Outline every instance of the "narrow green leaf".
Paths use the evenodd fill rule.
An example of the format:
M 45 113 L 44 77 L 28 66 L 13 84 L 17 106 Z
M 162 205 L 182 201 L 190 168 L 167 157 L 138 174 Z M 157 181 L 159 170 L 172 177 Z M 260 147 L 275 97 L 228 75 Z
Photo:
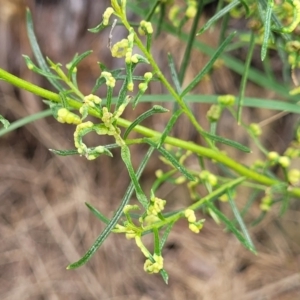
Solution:
M 154 227 L 153 229 L 154 241 L 154 253 L 159 256 L 161 255 L 161 251 L 160 244 L 159 235 L 158 228 Z
M 151 146 L 156 148 L 177 170 L 185 176 L 188 180 L 193 181 L 195 180 L 195 177 L 190 173 L 188 171 L 182 164 L 180 164 L 176 157 L 171 153 L 162 147 L 158 148 L 157 149 L 157 145 L 153 140 L 146 138 L 144 140 L 151 145 Z
M 68 73 L 68 78 L 71 78 L 74 70 L 81 61 L 93 52 L 94 51 L 90 50 L 79 55 L 79 56 L 76 54 L 73 59 L 68 65 L 67 63 Z
M 183 97 L 195 87 L 200 81 L 203 77 L 205 75 L 209 72 L 212 67 L 214 63 L 220 56 L 228 44 L 229 44 L 236 32 L 232 32 L 217 49 L 214 54 L 209 61 L 203 68 L 200 72 L 193 80 L 185 89 L 181 94 L 180 96 Z
M 110 86 L 107 87 L 106 103 L 106 106 L 108 110 L 109 112 L 111 108 L 112 96 L 113 92 L 113 88 Z
M 59 96 L 62 106 L 62 107 L 67 108 L 68 108 L 68 104 L 66 94 L 68 93 L 65 91 L 61 92 L 59 92 Z
M 186 71 L 190 61 L 192 55 L 191 55 L 196 35 L 197 29 L 201 15 L 203 11 L 204 1 L 198 1 L 195 8 L 196 12 L 191 29 L 189 33 L 188 41 L 187 41 L 182 61 L 180 66 L 179 75 L 178 74 L 180 85 L 182 85 L 184 79 L 186 74 Z M 188 19 L 187 17 L 183 17 L 178 29 L 180 33 L 181 32 L 181 28 L 185 23 Z
M 161 32 L 165 17 L 166 9 L 166 4 L 161 1 L 160 2 L 160 8 L 158 20 L 157 22 L 156 37 L 158 37 Z
M 200 208 L 208 202 L 215 200 L 216 198 L 221 196 L 222 195 L 227 192 L 228 189 L 232 189 L 239 185 L 244 181 L 245 181 L 246 177 L 239 177 L 221 185 L 221 186 L 214 190 L 210 193 L 195 203 L 189 206 L 190 209 L 195 210 L 199 209 Z
M 40 68 L 47 73 L 51 73 L 50 69 L 47 64 L 42 54 L 37 41 L 34 31 L 32 16 L 30 11 L 27 7 L 26 16 L 26 20 L 27 32 L 28 36 L 31 46 L 32 50 Z M 63 89 L 62 85 L 55 79 L 51 77 L 47 77 L 48 81 L 59 91 L 62 91 Z
M 98 33 L 103 30 L 103 29 L 107 27 L 108 26 L 103 25 L 103 22 L 102 22 L 93 28 L 88 29 L 89 32 L 94 33 Z
M 255 226 L 257 225 L 263 220 L 267 213 L 264 211 L 262 211 L 260 215 L 251 223 L 251 226 Z
M 228 190 L 227 192 L 229 204 L 230 204 L 232 211 L 237 221 L 244 236 L 247 241 L 248 245 L 250 245 L 254 250 L 255 248 L 255 247 L 251 239 L 250 235 L 248 231 L 241 215 L 237 207 L 233 198 L 232 199 L 232 194 L 231 190 Z
M 160 4 L 161 2 L 160 0 L 156 0 L 152 6 L 150 10 L 149 8 L 149 12 L 146 18 L 144 19 L 149 22 L 150 22 L 157 8 Z
M 214 212 L 218 217 L 237 238 L 246 248 L 255 254 L 256 254 L 256 250 L 241 233 L 227 217 L 211 203 L 207 201 L 206 206 Z
M 133 168 L 131 161 L 131 157 L 129 147 L 126 145 L 125 145 L 121 147 L 121 155 L 122 159 L 126 166 L 130 177 L 134 186 L 136 192 L 136 196 L 138 200 L 142 205 L 146 210 L 148 206 L 148 200 L 142 189 L 140 185 L 137 177 Z
M 272 11 L 274 4 L 273 0 L 268 0 L 267 8 L 266 9 L 266 13 L 264 19 L 264 36 L 261 51 L 261 60 L 263 61 L 265 59 L 267 51 L 269 38 L 271 31 L 271 21 Z
M 164 107 L 158 105 L 154 105 L 153 107 L 136 118 L 130 125 L 126 130 L 123 137 L 124 141 L 128 136 L 129 134 L 134 128 L 134 127 L 141 123 L 142 121 L 151 116 L 157 113 L 164 113 L 169 111 L 169 110 L 164 108 Z
M 93 206 L 90 204 L 86 202 L 85 203 L 85 204 L 89 209 L 97 218 L 103 222 L 103 223 L 108 224 L 110 220 L 106 217 L 99 211 Z
M 247 19 L 250 15 L 250 11 L 251 13 L 250 8 L 248 4 L 245 0 L 240 0 L 240 1 L 244 8 L 246 13 L 246 17 Z
M 282 196 L 281 202 L 282 202 L 280 209 L 280 216 L 283 216 L 286 212 L 289 207 L 289 205 L 291 198 L 289 194 L 285 191 Z
M 244 152 L 249 153 L 251 153 L 251 149 L 239 143 L 232 140 L 215 135 L 211 134 L 207 132 L 202 132 L 203 135 L 207 137 L 213 141 L 222 143 L 237 149 Z
M 255 45 L 255 35 L 253 31 L 251 32 L 251 36 L 249 48 L 246 60 L 244 69 L 244 73 L 243 73 L 240 87 L 238 100 L 238 104 L 237 119 L 239 125 L 241 121 L 241 117 L 242 109 L 244 101 L 244 97 L 248 76 L 250 65 L 252 58 Z
M 289 112 L 300 113 L 300 106 L 298 103 L 298 101 L 293 103 L 291 102 L 276 100 L 277 99 L 272 100 L 261 98 L 248 97 L 244 97 L 244 106 L 248 107 L 252 107 L 266 109 L 281 111 L 283 110 Z M 216 104 L 219 96 L 217 95 L 188 95 L 184 98 L 187 103 L 203 103 Z M 141 100 L 143 102 L 157 102 L 158 97 L 161 102 L 165 103 L 168 102 L 174 102 L 174 99 L 170 95 L 166 95 L 160 94 L 162 95 L 144 95 Z
M 79 154 L 77 150 L 78 149 L 64 150 L 58 150 L 54 149 L 50 149 L 48 150 L 55 154 L 61 156 L 77 155 Z
M 6 129 L 10 126 L 10 122 L 1 115 L 0 116 L 0 121 L 3 125 L 4 129 Z
M 206 22 L 204 26 L 198 31 L 197 35 L 199 35 L 203 33 L 205 31 L 210 27 L 218 20 L 239 4 L 240 4 L 240 0 L 235 0 L 231 2 L 226 6 L 222 9 L 210 19 Z
M 29 57 L 29 56 L 26 55 L 22 55 L 29 70 L 30 70 L 47 78 L 51 78 L 53 79 L 60 80 L 60 78 L 52 73 L 50 72 L 44 71 L 36 66 Z
M 115 107 L 115 111 L 117 111 L 117 110 L 124 102 L 126 98 L 127 92 L 128 92 L 127 87 L 129 80 L 128 82 L 128 78 L 127 76 L 123 83 L 118 95 L 118 99 Z
M 66 269 L 74 269 L 79 267 L 87 263 L 99 248 L 114 228 L 117 223 L 122 215 L 124 207 L 127 205 L 133 193 L 135 188 L 133 182 L 131 182 L 125 193 L 120 205 L 116 211 L 113 217 L 109 222 L 104 230 L 98 237 L 94 243 L 91 247 L 85 254 L 85 255 L 76 262 L 69 265 Z M 155 148 L 151 147 L 146 154 L 143 159 L 137 171 L 136 177 L 139 178 L 148 162 Z
M 169 52 L 168 55 L 168 63 L 171 73 L 171 77 L 175 87 L 177 93 L 180 94 L 181 92 L 181 86 L 176 68 L 173 57 L 172 56 Z
M 172 116 L 168 122 L 162 134 L 158 143 L 157 148 L 160 148 L 161 146 L 164 142 L 167 136 L 168 136 L 177 120 L 182 113 L 183 111 L 180 109 L 176 111 L 172 114 Z
M 164 246 L 171 231 L 175 223 L 176 222 L 172 222 L 168 224 L 167 228 L 166 228 L 162 237 L 160 241 L 160 246 L 159 244 L 160 250 L 161 253 Z
M 47 109 L 47 110 L 42 111 L 35 114 L 30 115 L 16 121 L 10 124 L 11 125 L 7 128 L 1 128 L 0 131 L 0 137 L 16 129 L 26 125 L 35 121 L 52 115 L 52 111 L 51 109 Z
M 168 274 L 165 269 L 161 269 L 160 272 L 161 275 L 165 283 L 168 284 L 168 280 L 169 278 Z

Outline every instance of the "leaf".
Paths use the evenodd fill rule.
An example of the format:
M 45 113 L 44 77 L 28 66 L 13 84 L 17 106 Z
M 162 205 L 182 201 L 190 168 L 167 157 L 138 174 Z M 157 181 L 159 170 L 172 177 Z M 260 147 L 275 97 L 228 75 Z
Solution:
M 250 235 L 248 231 L 241 215 L 237 207 L 233 198 L 232 199 L 232 194 L 231 190 L 227 190 L 228 200 L 234 215 L 236 220 L 238 223 L 242 231 L 244 236 L 247 241 L 248 245 L 251 245 L 252 248 L 255 249 L 255 247 L 251 239 Z
M 183 111 L 180 109 L 179 109 L 173 113 L 172 116 L 168 122 L 163 132 L 157 145 L 157 149 L 158 147 L 159 149 L 164 142 L 166 138 L 169 134 L 177 120 L 182 113 Z
M 55 154 L 61 156 L 77 155 L 79 154 L 77 150 L 78 149 L 64 150 L 58 150 L 54 149 L 50 149 L 48 150 Z
M 26 14 L 26 20 L 27 32 L 30 43 L 32 50 L 40 68 L 47 73 L 51 73 L 50 69 L 47 64 L 42 54 L 37 41 L 34 31 L 32 16 L 30 11 L 27 7 Z M 63 89 L 62 85 L 55 79 L 51 77 L 47 77 L 48 81 L 59 91 L 62 91 Z
M 42 119 L 48 116 L 50 116 L 52 115 L 52 111 L 51 109 L 47 109 L 47 110 L 42 111 L 35 114 L 30 115 L 16 121 L 10 124 L 10 125 L 8 128 L 4 128 L 6 127 L 0 129 L 0 137 L 16 129 L 26 125 L 37 120 Z
M 43 76 L 47 78 L 51 78 L 53 79 L 60 80 L 60 78 L 52 73 L 51 72 L 44 71 L 36 66 L 35 65 L 29 57 L 30 56 L 24 55 L 22 55 L 29 70 L 30 70 Z
M 131 162 L 131 157 L 129 147 L 126 145 L 125 145 L 121 147 L 121 155 L 122 159 L 126 166 L 130 177 L 134 186 L 136 192 L 136 196 L 138 200 L 146 210 L 148 206 L 148 200 L 141 187 L 139 183 Z
M 160 245 L 159 245 L 161 253 L 163 248 L 165 244 L 165 242 L 166 242 L 169 235 L 175 223 L 176 222 L 172 222 L 168 224 L 167 228 L 166 228 L 164 233 L 160 241 Z
M 247 107 L 253 107 L 280 111 L 284 110 L 288 112 L 300 113 L 300 105 L 295 102 L 291 102 L 276 100 L 277 99 L 271 100 L 262 98 L 246 97 L 245 96 L 243 105 Z M 184 97 L 185 101 L 189 103 L 202 103 L 217 104 L 218 95 L 191 95 L 191 94 Z M 169 95 L 158 94 L 160 95 L 144 95 L 141 100 L 143 102 L 157 102 L 158 97 L 161 102 L 165 103 L 168 102 L 172 102 L 175 100 Z
M 110 220 L 106 217 L 99 211 L 93 206 L 90 204 L 86 202 L 85 203 L 85 204 L 89 209 L 97 218 L 103 222 L 103 223 L 108 224 Z
M 120 205 L 116 211 L 113 217 L 109 222 L 106 227 L 83 257 L 81 257 L 78 261 L 71 264 L 66 269 L 74 269 L 79 267 L 83 265 L 88 262 L 95 253 L 103 243 L 110 233 L 114 228 L 123 213 L 124 208 L 128 203 L 134 190 L 134 185 L 132 181 L 127 189 L 123 198 Z M 148 162 L 155 148 L 151 147 L 146 154 L 143 159 L 137 171 L 136 177 L 139 178 Z
M 210 19 L 206 22 L 204 26 L 198 31 L 197 35 L 199 35 L 203 33 L 205 31 L 211 26 L 218 20 L 226 14 L 232 9 L 237 6 L 240 2 L 240 0 L 235 0 L 231 2 L 226 6 L 222 9 Z
M 165 283 L 168 284 L 168 280 L 169 278 L 168 274 L 165 269 L 161 269 L 160 272 L 161 275 Z
M 181 89 L 181 85 L 179 80 L 178 73 L 175 66 L 174 60 L 171 54 L 169 52 L 168 54 L 168 63 L 171 73 L 171 77 L 175 87 L 177 93 L 180 94 L 182 90 Z
M 203 68 L 200 72 L 184 90 L 181 94 L 180 96 L 183 97 L 195 87 L 205 75 L 209 72 L 212 67 L 214 63 L 220 56 L 228 44 L 229 44 L 236 32 L 232 32 L 222 43 L 215 52 L 209 61 Z
M 191 181 L 195 181 L 195 177 L 190 173 L 188 171 L 182 164 L 180 164 L 176 157 L 171 153 L 162 147 L 157 148 L 157 144 L 152 140 L 147 138 L 143 139 L 152 146 L 156 148 L 172 165 L 189 180 Z
M 152 108 L 142 114 L 134 120 L 126 130 L 124 134 L 123 139 L 126 139 L 131 131 L 135 128 L 134 127 L 141 123 L 142 121 L 151 116 L 157 113 L 164 113 L 169 111 L 169 110 L 164 108 L 164 107 L 158 105 L 154 105 Z
M 103 29 L 107 27 L 105 24 L 104 26 L 102 21 L 101 23 L 96 26 L 96 27 L 88 29 L 89 32 L 94 33 L 98 33 L 103 30 Z
M 161 32 L 163 25 L 165 17 L 166 9 L 166 4 L 161 1 L 160 1 L 161 2 L 160 4 L 159 17 L 158 17 L 156 33 L 155 37 L 158 37 Z
M 252 58 L 255 45 L 255 36 L 254 32 L 251 32 L 250 44 L 249 46 L 248 53 L 246 59 L 244 70 L 240 86 L 238 101 L 238 106 L 237 119 L 239 125 L 241 121 L 241 116 L 243 104 L 244 102 L 244 97 L 248 76 L 250 65 Z
M 10 122 L 1 115 L 0 116 L 0 122 L 3 124 L 4 128 L 5 129 L 6 129 L 10 126 Z
M 257 253 L 255 247 L 254 249 L 253 244 L 249 243 L 248 239 L 243 236 L 240 232 L 228 218 L 219 210 L 210 202 L 208 202 L 207 201 L 206 206 L 214 212 L 218 217 L 237 238 L 246 248 L 255 254 Z
M 247 153 L 251 153 L 251 149 L 239 143 L 232 140 L 215 135 L 211 134 L 207 132 L 203 131 L 201 134 L 207 137 L 213 141 L 222 143 L 237 149 Z
M 73 59 L 68 65 L 67 63 L 68 73 L 68 78 L 71 78 L 73 71 L 81 61 L 93 52 L 94 51 L 90 50 L 79 55 L 79 56 L 76 54 Z
M 159 235 L 158 228 L 154 227 L 153 229 L 154 239 L 154 253 L 159 256 L 161 255 L 161 251 L 160 244 Z
M 273 0 L 268 0 L 267 8 L 266 9 L 266 13 L 264 17 L 264 36 L 262 44 L 261 53 L 261 60 L 263 61 L 265 59 L 267 51 L 269 38 L 271 31 L 271 21 L 272 11 L 274 4 Z
M 287 192 L 283 194 L 283 197 L 281 201 L 282 203 L 280 209 L 280 216 L 282 217 L 286 212 L 289 207 L 289 205 L 291 198 L 290 196 Z

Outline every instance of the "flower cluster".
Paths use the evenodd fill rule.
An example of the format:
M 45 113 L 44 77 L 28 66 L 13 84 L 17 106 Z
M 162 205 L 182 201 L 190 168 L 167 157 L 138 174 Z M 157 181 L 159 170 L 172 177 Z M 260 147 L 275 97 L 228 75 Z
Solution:
M 61 123 L 74 124 L 76 125 L 81 123 L 81 120 L 79 116 L 69 111 L 68 109 L 64 108 L 60 108 L 57 112 L 57 121 Z
M 285 168 L 289 167 L 290 163 L 290 161 L 289 157 L 285 156 L 280 156 L 277 152 L 273 151 L 272 151 L 270 152 L 269 152 L 267 157 L 271 164 L 277 164 L 277 163 L 282 166 L 281 167 Z
M 149 35 L 153 34 L 153 28 L 151 23 L 144 20 L 143 19 L 140 23 L 140 25 L 138 29 L 139 34 L 141 35 L 145 35 L 145 34 Z
M 163 257 L 156 254 L 153 255 L 154 262 L 152 262 L 149 258 L 147 259 L 146 260 L 144 264 L 144 271 L 150 274 L 157 273 L 159 273 L 162 268 L 163 270 Z
M 155 196 L 154 196 L 152 197 L 151 198 L 150 203 L 147 210 L 147 214 L 148 216 L 151 215 L 157 216 L 163 210 L 166 203 L 166 200 L 163 200 Z
M 109 24 L 109 20 L 111 16 L 114 12 L 114 9 L 112 7 L 108 7 L 103 14 L 103 25 L 106 26 Z
M 196 218 L 194 210 L 188 209 L 186 209 L 184 213 L 184 214 L 187 219 L 189 224 L 189 228 L 192 232 L 197 233 L 199 233 L 202 228 L 203 228 L 203 224 L 205 220 L 203 219 L 196 221 Z
M 101 74 L 101 77 L 104 77 L 106 80 L 106 84 L 107 86 L 112 88 L 115 87 L 116 80 L 112 75 L 110 72 L 103 71 Z

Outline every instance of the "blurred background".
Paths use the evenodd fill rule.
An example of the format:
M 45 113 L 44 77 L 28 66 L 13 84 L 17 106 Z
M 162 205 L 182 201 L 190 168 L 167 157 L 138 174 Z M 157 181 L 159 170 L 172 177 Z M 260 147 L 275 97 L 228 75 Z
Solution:
M 207 215 L 204 229 L 198 236 L 188 230 L 186 222 L 178 222 L 171 234 L 165 248 L 165 267 L 170 276 L 169 285 L 165 285 L 160 276 L 146 274 L 143 270 L 144 258 L 133 242 L 126 240 L 123 236 L 111 235 L 87 265 L 75 270 L 65 270 L 68 264 L 77 260 L 83 255 L 103 229 L 103 225 L 89 212 L 83 202 L 88 202 L 110 217 L 118 205 L 129 182 L 127 174 L 116 150 L 114 159 L 103 156 L 92 162 L 76 156 L 62 157 L 52 155 L 47 149 L 73 149 L 73 127 L 60 124 L 50 116 L 18 129 L 0 138 L 0 300 L 34 299 L 55 300 L 59 299 L 86 300 L 123 300 L 179 299 L 223 300 L 240 299 L 251 300 L 266 299 L 285 300 L 300 299 L 300 283 L 299 266 L 300 262 L 299 205 L 291 202 L 291 208 L 282 218 L 278 218 L 278 211 L 272 210 L 260 224 L 249 230 L 258 251 L 257 257 L 244 249 L 236 238 L 217 225 Z M 18 76 L 48 89 L 53 89 L 46 80 L 28 70 L 21 55 L 33 57 L 26 34 L 25 19 L 25 8 L 29 7 L 33 15 L 37 38 L 43 53 L 53 61 L 65 64 L 76 54 L 93 48 L 93 54 L 83 61 L 79 69 L 79 84 L 83 93 L 88 94 L 100 72 L 97 62 L 101 61 L 110 68 L 122 66 L 122 60 L 112 60 L 107 48 L 109 31 L 105 31 L 99 35 L 88 33 L 87 29 L 96 26 L 110 1 L 78 0 L 0 0 L 0 67 Z M 45 108 L 40 98 L 0 81 L 0 113 L 12 122 Z M 197 92 L 204 94 L 238 94 L 240 77 L 221 66 L 199 85 Z M 264 129 L 265 142 L 271 149 L 282 152 L 292 138 L 294 117 L 290 115 L 267 125 Z M 155 56 L 168 75 L 166 53 L 169 51 L 180 60 L 182 56 L 182 45 L 173 37 L 164 34 L 155 41 Z M 172 202 L 172 209 L 190 202 L 185 188 L 164 186 L 160 196 Z M 236 130 L 231 119 L 225 119 L 220 134 L 252 146 L 240 130 Z M 200 53 L 195 51 L 186 79 L 188 83 L 208 59 Z M 155 178 L 153 173 L 161 167 L 160 161 L 153 159 L 142 177 L 142 184 L 147 190 Z M 249 109 L 244 112 L 244 121 L 259 122 L 267 119 L 275 113 Z M 175 130 L 177 135 L 200 143 L 189 123 L 184 121 Z M 264 90 L 249 82 L 247 96 L 275 97 Z M 148 121 L 147 125 L 157 130 L 162 130 L 168 117 L 160 116 Z M 209 31 L 200 39 L 212 46 L 217 46 L 216 34 Z M 209 105 L 193 105 L 196 116 L 205 121 L 205 114 Z M 134 166 L 138 165 L 146 148 L 133 147 Z M 132 120 L 150 105 L 142 104 L 133 112 L 127 110 L 127 117 Z M 250 211 L 251 219 L 259 215 L 259 200 L 264 195 L 257 195 L 257 202 Z M 114 31 L 113 39 L 117 41 L 127 34 L 118 26 Z M 151 93 L 163 93 L 164 89 L 158 83 L 150 87 Z M 250 158 L 241 156 L 236 158 L 248 162 L 260 157 L 253 154 Z M 207 19 L 216 6 L 216 2 L 206 12 Z M 145 237 L 145 243 L 151 248 L 151 238 Z M 228 211 L 227 204 L 223 204 L 224 211 Z M 242 60 L 246 53 L 239 53 Z M 88 141 L 95 143 L 95 136 Z M 238 201 L 243 202 L 242 196 Z

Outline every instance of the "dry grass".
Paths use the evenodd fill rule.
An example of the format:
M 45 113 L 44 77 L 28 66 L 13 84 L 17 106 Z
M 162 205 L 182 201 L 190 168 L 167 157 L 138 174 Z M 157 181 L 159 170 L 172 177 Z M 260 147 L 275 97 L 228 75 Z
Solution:
M 6 300 L 31 299 L 73 299 L 130 300 L 171 299 L 228 300 L 235 299 L 256 300 L 261 299 L 284 300 L 300 299 L 300 277 L 299 273 L 300 253 L 299 223 L 300 217 L 299 206 L 296 202 L 283 218 L 278 219 L 278 213 L 274 211 L 260 224 L 249 230 L 260 253 L 256 257 L 244 249 L 234 237 L 208 219 L 201 234 L 195 235 L 187 230 L 186 222 L 178 222 L 170 236 L 165 251 L 165 266 L 170 275 L 169 286 L 165 285 L 159 276 L 146 275 L 143 270 L 143 257 L 132 241 L 128 241 L 122 236 L 111 235 L 90 262 L 79 270 L 67 271 L 65 267 L 80 257 L 94 241 L 104 227 L 90 214 L 84 204 L 87 200 L 110 217 L 117 206 L 128 183 L 126 172 L 118 159 L 101 158 L 91 163 L 79 157 L 60 158 L 49 154 L 48 148 L 60 149 L 72 147 L 72 129 L 60 125 L 50 117 L 17 130 L 0 139 L 0 299 Z M 43 49 L 54 60 L 65 62 L 77 51 L 83 51 L 92 45 L 96 51 L 83 67 L 81 81 L 83 89 L 88 92 L 98 71 L 94 66 L 97 60 L 105 61 L 112 65 L 106 53 L 106 37 L 99 39 L 84 33 L 85 28 L 96 24 L 105 4 L 89 2 L 86 9 L 81 11 L 70 5 L 50 6 L 34 6 L 33 1 L 27 1 L 35 13 L 36 24 Z M 10 6 L 15 1 L 0 1 L 1 20 L 0 27 L 1 42 L 0 65 L 31 81 L 47 84 L 32 76 L 20 61 L 20 53 L 30 54 L 24 31 L 23 20 L 16 22 L 17 17 L 22 15 L 22 1 Z M 41 106 L 40 101 L 28 93 L 18 91 L 1 82 L 0 89 L 0 111 L 13 120 L 39 110 Z M 236 86 L 228 73 L 215 73 L 215 78 L 222 90 L 236 90 Z M 165 188 L 164 193 L 173 197 L 176 206 L 184 195 L 184 191 Z M 146 187 L 152 179 L 152 172 L 159 166 L 153 161 L 143 178 Z M 195 135 L 187 125 L 179 133 L 191 138 Z M 73 37 L 69 37 L 67 30 L 61 31 L 64 25 L 74 27 Z M 216 86 L 211 82 L 205 84 L 206 91 L 213 91 Z M 141 150 L 135 150 L 136 165 L 141 157 Z M 258 213 L 257 207 L 250 212 L 255 217 Z M 276 136 L 268 142 L 275 145 Z M 198 114 L 203 118 L 205 108 Z M 151 246 L 151 240 L 145 238 L 146 243 Z M 268 135 L 276 130 L 270 127 Z M 236 136 L 240 141 L 241 133 L 237 132 Z M 260 115 L 261 121 L 268 115 Z M 48 31 L 43 35 L 42 30 Z

